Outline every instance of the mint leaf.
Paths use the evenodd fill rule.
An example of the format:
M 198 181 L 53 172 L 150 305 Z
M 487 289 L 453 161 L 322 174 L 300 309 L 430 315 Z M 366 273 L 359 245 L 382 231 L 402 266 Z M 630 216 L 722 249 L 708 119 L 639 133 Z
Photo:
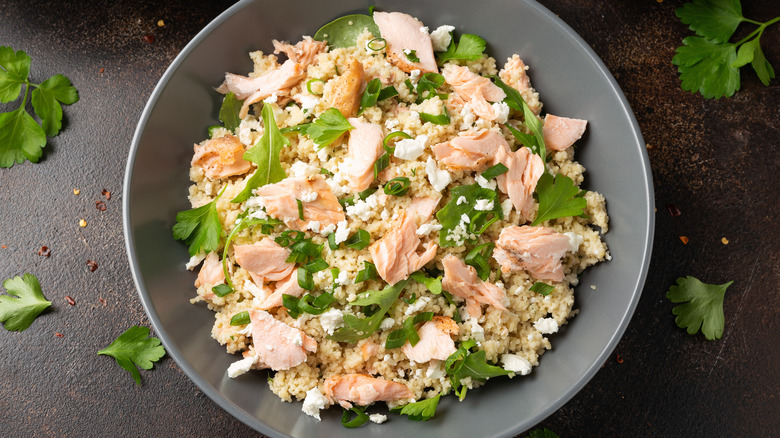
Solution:
M 0 102 L 5 103 L 15 100 L 21 92 L 21 87 L 27 80 L 30 71 L 31 59 L 25 52 L 20 50 L 15 52 L 11 47 L 0 46 L 0 78 Z
M 726 290 L 734 281 L 719 285 L 706 284 L 691 276 L 677 278 L 676 285 L 671 287 L 665 296 L 674 303 L 686 303 L 674 307 L 672 313 L 678 317 L 674 320 L 679 328 L 686 328 L 689 334 L 696 334 L 700 329 L 708 340 L 720 339 L 723 333 L 725 321 L 723 310 L 723 302 Z
M 446 51 L 438 54 L 437 57 L 437 62 L 441 65 L 450 60 L 476 60 L 480 58 L 485 50 L 486 46 L 486 41 L 482 38 L 476 35 L 470 34 L 465 34 L 460 37 L 458 44 L 454 43 L 454 37 L 451 41 Z
M 32 104 L 35 112 L 41 120 L 46 136 L 51 137 L 56 136 L 59 132 L 61 128 L 62 110 L 60 103 L 69 105 L 75 103 L 80 99 L 76 88 L 72 86 L 70 80 L 61 74 L 57 74 L 49 78 L 41 84 L 32 93 Z
M 407 415 L 412 421 L 427 421 L 434 417 L 441 395 L 440 393 L 434 397 L 391 409 L 391 412 L 397 413 L 401 415 Z
M 0 295 L 0 322 L 4 322 L 5 329 L 11 331 L 22 331 L 28 328 L 39 315 L 42 312 L 51 305 L 51 302 L 46 300 L 43 294 L 39 283 L 36 277 L 27 273 L 22 277 L 15 277 L 4 281 L 2 286 L 6 289 L 7 295 Z
M 536 191 L 539 201 L 539 205 L 536 218 L 530 226 L 535 226 L 546 221 L 558 218 L 572 216 L 584 216 L 584 210 L 587 206 L 587 202 L 584 198 L 579 196 L 580 190 L 571 179 L 561 174 L 557 175 L 553 178 L 550 174 L 544 172 L 538 181 Z
M 717 42 L 727 42 L 741 22 L 746 20 L 742 14 L 740 0 L 692 0 L 679 8 L 674 12 L 680 20 L 699 35 Z
M 228 92 L 223 99 L 223 100 L 219 113 L 219 120 L 224 124 L 225 128 L 235 132 L 235 131 L 239 126 L 241 122 L 241 118 L 239 115 L 241 108 L 243 104 L 243 100 L 239 100 L 233 92 Z
M 154 337 L 147 338 L 150 332 L 149 328 L 141 326 L 133 326 L 122 334 L 107 347 L 97 352 L 98 355 L 104 355 L 111 356 L 115 358 L 119 366 L 130 372 L 137 384 L 140 385 L 140 374 L 136 366 L 148 371 L 153 368 L 153 364 L 161 359 L 165 354 L 165 350 L 158 338 Z
M 208 253 L 218 249 L 222 229 L 216 206 L 216 202 L 222 194 L 222 191 L 216 198 L 207 204 L 196 208 L 177 213 L 176 218 L 177 223 L 172 228 L 174 239 L 184 241 L 189 247 L 189 255 L 193 256 L 201 252 Z
M 42 149 L 46 144 L 46 135 L 43 129 L 21 106 L 19 109 L 6 113 L 0 113 L 0 167 L 10 167 L 17 163 L 21 163 L 26 159 L 34 163 L 38 162 L 42 154 Z

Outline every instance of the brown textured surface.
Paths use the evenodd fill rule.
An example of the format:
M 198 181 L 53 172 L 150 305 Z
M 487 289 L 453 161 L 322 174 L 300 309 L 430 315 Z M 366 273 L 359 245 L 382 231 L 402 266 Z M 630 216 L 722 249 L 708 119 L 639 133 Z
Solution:
M 780 212 L 778 165 L 780 158 L 780 83 L 777 79 L 766 89 L 749 69 L 742 69 L 742 90 L 730 99 L 708 100 L 681 90 L 671 58 L 688 30 L 672 14 L 681 1 L 631 0 L 542 0 L 592 46 L 618 80 L 636 114 L 648 147 L 655 180 L 657 223 L 653 260 L 646 286 L 635 315 L 615 353 L 622 361 L 613 358 L 575 398 L 541 424 L 562 436 L 773 436 L 780 427 L 780 357 L 779 232 L 775 221 Z M 135 124 L 153 87 L 178 52 L 206 23 L 230 5 L 231 1 L 146 3 L 101 1 L 64 3 L 8 0 L 0 10 L 0 43 L 32 55 L 32 78 L 39 81 L 57 72 L 67 75 L 78 88 L 82 101 L 66 109 L 65 131 L 48 143 L 41 164 L 26 163 L 0 172 L 0 246 L 0 280 L 26 272 L 35 273 L 53 307 L 23 333 L 0 331 L 0 430 L 3 436 L 252 436 L 257 435 L 206 398 L 168 357 L 143 376 L 140 388 L 111 359 L 94 355 L 132 324 L 149 324 L 133 285 L 127 264 L 121 227 L 122 177 Z M 678 276 L 692 275 L 712 284 L 735 280 L 725 297 L 726 330 L 721 340 L 710 342 L 676 327 L 665 292 Z M 745 16 L 764 21 L 780 14 L 778 2 L 743 0 Z M 780 25 L 770 28 L 761 39 L 768 59 L 780 70 Z M 674 203 L 683 214 L 673 218 L 664 206 Z M 43 245 L 50 247 L 50 258 L 37 255 Z M 99 267 L 92 273 L 86 260 L 94 260 Z M 101 190 L 112 190 L 111 200 L 104 200 Z M 97 200 L 105 201 L 105 212 L 94 207 Z M 143 42 L 144 35 L 154 35 L 153 43 Z M 691 239 L 684 246 L 678 236 Z M 77 226 L 82 217 L 88 227 Z

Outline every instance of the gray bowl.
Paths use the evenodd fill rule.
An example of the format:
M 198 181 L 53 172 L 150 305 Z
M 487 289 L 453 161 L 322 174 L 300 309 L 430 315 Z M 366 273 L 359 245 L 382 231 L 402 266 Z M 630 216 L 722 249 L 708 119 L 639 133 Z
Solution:
M 644 284 L 649 262 L 654 225 L 652 184 L 647 155 L 637 122 L 617 83 L 588 45 L 554 14 L 531 0 L 495 0 L 477 3 L 469 0 L 377 1 L 378 10 L 409 12 L 433 29 L 442 24 L 454 24 L 460 32 L 478 33 L 488 41 L 489 52 L 500 62 L 515 52 L 531 67 L 530 76 L 549 112 L 589 120 L 588 132 L 577 152 L 577 159 L 588 168 L 585 186 L 606 195 L 612 227 L 605 238 L 615 259 L 586 271 L 576 292 L 576 306 L 582 312 L 552 338 L 553 350 L 545 354 L 531 375 L 521 378 L 491 380 L 482 390 L 470 391 L 464 403 L 444 397 L 434 420 L 417 423 L 395 415 L 384 425 L 369 424 L 358 429 L 345 429 L 339 424 L 340 409 L 325 410 L 321 422 L 301 413 L 301 403 L 282 403 L 267 387 L 265 372 L 253 372 L 234 380 L 225 376 L 228 365 L 238 357 L 229 355 L 209 336 L 214 314 L 203 306 L 190 305 L 195 274 L 183 269 L 188 256 L 185 246 L 170 237 L 176 212 L 190 208 L 186 199 L 192 144 L 205 138 L 207 126 L 217 123 L 219 96 L 211 89 L 220 83 L 225 72 L 247 73 L 253 67 L 246 53 L 258 49 L 270 52 L 272 38 L 295 41 L 341 14 L 366 12 L 370 2 L 351 0 L 335 3 L 289 0 L 284 2 L 242 1 L 223 13 L 194 38 L 166 71 L 153 93 L 138 124 L 128 162 L 125 181 L 124 222 L 129 259 L 142 302 L 167 351 L 202 391 L 241 421 L 270 436 L 481 436 L 513 436 L 533 426 L 564 404 L 588 382 L 615 347 L 630 320 Z

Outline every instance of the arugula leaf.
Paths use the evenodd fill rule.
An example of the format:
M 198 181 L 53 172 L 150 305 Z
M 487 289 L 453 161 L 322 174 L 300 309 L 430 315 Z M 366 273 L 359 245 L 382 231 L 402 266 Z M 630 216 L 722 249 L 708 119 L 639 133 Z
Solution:
M 495 190 L 483 188 L 476 184 L 455 187 L 451 190 L 452 198 L 445 206 L 435 214 L 442 226 L 440 233 L 440 247 L 446 247 L 461 246 L 465 241 L 474 242 L 477 236 L 481 234 L 494 222 L 503 218 L 503 213 Z M 476 210 L 476 204 L 479 199 L 491 201 L 494 207 L 490 210 Z M 465 198 L 466 202 L 457 203 L 461 198 Z M 464 220 L 465 216 L 469 221 Z
M 677 278 L 677 286 L 671 286 L 666 295 L 668 299 L 674 303 L 686 303 L 674 307 L 672 313 L 677 316 L 675 321 L 679 328 L 687 328 L 688 334 L 696 334 L 700 329 L 708 340 L 720 339 L 723 333 L 725 320 L 723 310 L 723 302 L 726 290 L 734 281 L 720 285 L 706 284 L 691 276 Z
M 465 34 L 460 37 L 458 44 L 455 44 L 453 37 L 446 51 L 438 54 L 437 59 L 438 64 L 441 65 L 450 60 L 478 60 L 482 55 L 486 46 L 486 41 L 482 38 L 476 35 L 470 34 Z
M 695 0 L 686 3 L 675 11 L 676 16 L 693 31 L 706 38 L 720 42 L 725 42 L 731 37 L 741 22 L 746 20 L 742 14 L 740 0 Z
M 375 36 L 379 36 L 380 32 L 372 17 L 368 15 L 360 14 L 354 14 L 341 17 L 321 27 L 315 34 L 313 38 L 319 41 L 326 41 L 331 49 L 340 48 L 352 47 L 356 46 L 357 38 L 366 28 Z
M 434 397 L 391 409 L 391 412 L 397 413 L 401 415 L 407 415 L 411 421 L 427 421 L 434 417 L 441 395 L 442 394 L 438 394 Z
M 583 197 L 579 196 L 580 190 L 571 179 L 561 174 L 557 175 L 553 178 L 550 174 L 544 172 L 538 181 L 536 191 L 539 201 L 539 205 L 536 218 L 530 226 L 535 226 L 546 221 L 558 218 L 572 216 L 579 216 L 584 217 L 584 210 L 587 206 L 587 202 Z
M 130 372 L 137 384 L 140 385 L 140 374 L 136 366 L 148 371 L 153 368 L 153 363 L 159 361 L 165 354 L 165 350 L 158 338 L 154 337 L 148 337 L 150 332 L 149 328 L 141 326 L 133 326 L 123 333 L 107 347 L 97 352 L 98 355 L 104 355 L 111 356 L 115 358 L 119 366 Z
M 227 129 L 234 131 L 238 128 L 241 122 L 239 114 L 244 100 L 239 100 L 233 92 L 228 92 L 223 99 L 223 101 L 219 113 L 219 119 Z
M 309 124 L 302 130 L 307 135 L 321 148 L 331 144 L 347 131 L 354 128 L 337 108 L 331 107 L 325 111 L 313 122 Z
M 11 331 L 22 331 L 28 328 L 37 317 L 47 308 L 53 304 L 44 297 L 38 279 L 32 274 L 25 273 L 22 277 L 17 276 L 3 281 L 3 287 L 7 290 L 7 295 L 0 295 L 0 322 L 4 322 L 5 329 Z
M 263 135 L 256 145 L 245 152 L 243 158 L 253 162 L 257 165 L 257 169 L 247 181 L 244 189 L 230 202 L 237 203 L 245 201 L 252 196 L 253 190 L 268 184 L 272 184 L 281 181 L 287 176 L 280 163 L 280 153 L 282 148 L 290 145 L 290 141 L 282 135 L 275 121 L 272 105 L 264 104 L 262 110 L 262 114 L 265 130 Z
M 345 342 L 354 343 L 361 339 L 371 336 L 379 327 L 383 318 L 387 312 L 397 300 L 407 283 L 408 279 L 399 282 L 392 286 L 388 286 L 380 291 L 368 291 L 364 293 L 356 300 L 349 304 L 351 306 L 370 306 L 375 305 L 379 307 L 372 315 L 364 318 L 360 318 L 346 313 L 343 318 L 345 326 L 337 330 L 327 338 L 340 342 Z
M 201 252 L 208 253 L 218 249 L 222 228 L 216 206 L 216 202 L 225 190 L 226 186 L 214 200 L 202 206 L 177 213 L 176 218 L 177 223 L 172 228 L 174 240 L 183 240 L 189 247 L 189 253 L 191 257 Z
M 705 98 L 731 97 L 740 87 L 740 77 L 738 68 L 732 66 L 736 60 L 736 44 L 726 43 L 722 44 L 697 36 L 688 36 L 683 41 L 683 46 L 677 48 L 676 55 L 672 58 L 672 63 L 678 66 L 683 89 L 692 92 L 698 92 Z

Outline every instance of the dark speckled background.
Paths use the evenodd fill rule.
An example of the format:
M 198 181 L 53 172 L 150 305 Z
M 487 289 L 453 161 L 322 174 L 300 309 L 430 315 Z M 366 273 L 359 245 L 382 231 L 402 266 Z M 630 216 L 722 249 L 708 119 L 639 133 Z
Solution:
M 612 359 L 576 397 L 541 424 L 563 436 L 777 436 L 780 425 L 780 267 L 780 234 L 775 220 L 780 213 L 780 80 L 765 88 L 750 69 L 742 69 L 742 89 L 732 99 L 706 100 L 681 90 L 671 58 L 687 30 L 672 13 L 682 1 L 632 0 L 542 0 L 592 46 L 618 80 L 636 114 L 648 146 L 655 182 L 657 214 L 656 240 L 649 277 L 636 313 Z M 33 59 L 31 78 L 38 82 L 55 73 L 66 74 L 80 91 L 81 101 L 65 110 L 65 130 L 50 140 L 40 164 L 23 163 L 0 173 L 0 280 L 28 272 L 36 275 L 53 307 L 23 333 L 0 331 L 0 435 L 5 436 L 252 436 L 256 433 L 217 407 L 197 389 L 168 357 L 143 374 L 141 388 L 109 358 L 94 355 L 132 324 L 149 324 L 133 285 L 125 253 L 121 220 L 122 180 L 133 131 L 153 87 L 174 57 L 198 31 L 233 2 L 223 1 L 118 2 L 114 1 L 57 2 L 5 0 L 0 8 L 0 44 L 26 51 Z M 711 342 L 677 328 L 665 292 L 678 276 L 692 275 L 712 284 L 735 280 L 725 297 L 726 330 L 721 340 Z M 744 15 L 762 21 L 780 15 L 780 2 L 743 0 Z M 780 25 L 770 28 L 761 39 L 767 57 L 780 71 Z M 113 192 L 104 212 L 94 208 L 103 188 Z M 675 204 L 683 214 L 672 218 L 665 205 Z M 36 254 L 43 244 L 52 249 L 49 259 Z M 86 260 L 96 260 L 99 269 L 90 273 Z M 66 294 L 76 301 L 75 307 L 66 303 Z M 154 36 L 152 44 L 144 41 L 145 34 Z M 691 239 L 685 246 L 677 236 Z M 82 217 L 89 225 L 79 228 Z

